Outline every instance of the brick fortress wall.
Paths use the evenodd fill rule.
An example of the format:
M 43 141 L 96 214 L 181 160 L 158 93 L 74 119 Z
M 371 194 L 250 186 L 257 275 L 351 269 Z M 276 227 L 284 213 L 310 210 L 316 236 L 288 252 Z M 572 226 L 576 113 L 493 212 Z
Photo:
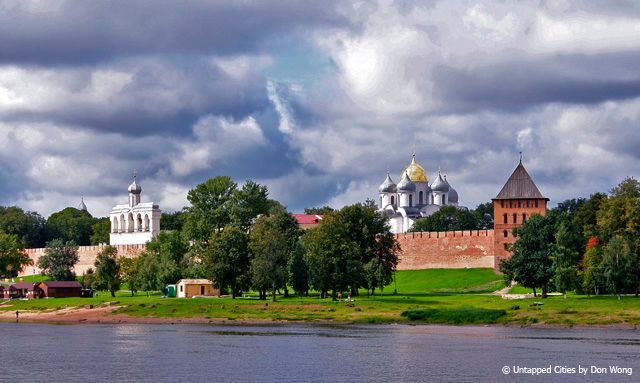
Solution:
M 473 230 L 471 231 L 429 232 L 423 232 L 396 234 L 396 238 L 402 249 L 398 270 L 426 269 L 435 268 L 494 268 L 494 230 Z
M 99 246 L 80 246 L 78 249 L 79 262 L 75 266 L 74 270 L 77 275 L 83 275 L 90 267 L 95 269 L 94 264 L 98 254 L 100 252 L 107 246 L 105 245 L 101 245 Z M 33 262 L 33 266 L 27 266 L 21 275 L 29 275 L 40 274 L 41 270 L 37 266 L 37 259 L 46 253 L 44 248 L 38 248 L 34 249 L 26 249 L 26 252 Z M 146 247 L 146 245 L 119 245 L 114 247 L 116 247 L 118 251 L 118 256 L 124 256 L 130 258 L 139 255 Z

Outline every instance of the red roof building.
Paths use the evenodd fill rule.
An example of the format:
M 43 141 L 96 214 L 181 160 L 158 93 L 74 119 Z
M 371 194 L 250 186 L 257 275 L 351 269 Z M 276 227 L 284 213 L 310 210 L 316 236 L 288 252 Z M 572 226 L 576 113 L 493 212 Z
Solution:
M 297 220 L 298 226 L 302 229 L 308 229 L 317 226 L 323 218 L 323 215 L 305 214 L 291 214 Z

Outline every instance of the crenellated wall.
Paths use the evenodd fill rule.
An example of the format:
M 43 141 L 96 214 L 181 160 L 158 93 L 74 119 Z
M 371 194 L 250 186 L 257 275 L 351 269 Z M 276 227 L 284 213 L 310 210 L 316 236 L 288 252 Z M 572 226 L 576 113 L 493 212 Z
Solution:
M 402 249 L 398 270 L 426 269 L 435 268 L 493 268 L 495 256 L 494 251 L 494 230 L 473 230 L 471 231 L 429 232 L 423 232 L 396 234 L 396 238 Z
M 78 252 L 79 260 L 74 269 L 76 275 L 83 275 L 90 268 L 95 268 L 94 264 L 98 254 L 100 252 L 107 246 L 105 245 L 100 245 L 98 246 L 82 246 L 78 247 Z M 33 261 L 33 265 L 27 267 L 21 275 L 27 275 L 40 274 L 41 270 L 37 266 L 37 259 L 46 253 L 44 248 L 38 248 L 34 249 L 26 249 L 26 252 Z M 117 245 L 118 256 L 134 257 L 140 254 L 146 247 L 146 245 Z

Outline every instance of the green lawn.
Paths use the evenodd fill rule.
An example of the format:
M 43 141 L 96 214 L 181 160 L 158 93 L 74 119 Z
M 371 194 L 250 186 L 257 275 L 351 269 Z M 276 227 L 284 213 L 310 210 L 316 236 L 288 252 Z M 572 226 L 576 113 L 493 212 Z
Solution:
M 566 300 L 559 296 L 518 300 L 508 300 L 486 293 L 502 287 L 501 277 L 493 274 L 491 269 L 448 270 L 399 271 L 397 277 L 398 295 L 393 295 L 393 283 L 384 290 L 384 294 L 369 297 L 364 294 L 356 298 L 353 305 L 328 299 L 320 299 L 315 295 L 308 297 L 278 297 L 278 302 L 260 301 L 256 295 L 234 300 L 230 298 L 205 298 L 189 299 L 163 298 L 157 293 L 148 297 L 142 293 L 132 298 L 128 292 L 120 291 L 114 299 L 107 293 L 100 293 L 98 297 L 31 300 L 27 301 L 13 301 L 0 305 L 0 310 L 51 310 L 88 305 L 97 306 L 109 301 L 118 300 L 120 308 L 116 312 L 136 316 L 171 317 L 198 317 L 203 319 L 312 321 L 321 320 L 357 323 L 476 323 L 535 324 L 582 325 L 624 323 L 631 325 L 640 325 L 640 299 L 625 296 L 619 301 L 614 297 L 571 296 Z M 543 306 L 532 306 L 533 302 L 543 302 Z

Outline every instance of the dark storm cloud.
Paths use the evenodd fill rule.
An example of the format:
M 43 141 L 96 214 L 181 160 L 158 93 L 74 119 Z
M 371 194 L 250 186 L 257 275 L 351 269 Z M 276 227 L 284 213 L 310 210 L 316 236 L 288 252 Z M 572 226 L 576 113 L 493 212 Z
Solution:
M 463 111 L 489 109 L 502 109 L 516 111 L 533 106 L 554 102 L 584 104 L 592 104 L 610 100 L 621 100 L 634 98 L 640 95 L 640 77 L 636 69 L 640 64 L 640 52 L 632 52 L 621 54 L 579 55 L 566 55 L 551 57 L 541 60 L 529 60 L 501 62 L 494 65 L 478 66 L 465 70 L 442 65 L 435 69 L 434 77 L 436 97 L 441 98 L 445 109 L 451 111 Z
M 38 3 L 22 2 L 0 3 L 0 62 L 45 65 L 90 63 L 125 55 L 207 52 L 218 54 L 230 54 L 264 49 L 264 42 L 278 35 L 282 37 L 295 28 L 308 28 L 321 25 L 332 26 L 344 25 L 347 21 L 335 12 L 334 7 L 326 2 L 279 1 L 275 2 L 257 1 L 212 2 L 208 1 L 140 1 L 55 1 Z

